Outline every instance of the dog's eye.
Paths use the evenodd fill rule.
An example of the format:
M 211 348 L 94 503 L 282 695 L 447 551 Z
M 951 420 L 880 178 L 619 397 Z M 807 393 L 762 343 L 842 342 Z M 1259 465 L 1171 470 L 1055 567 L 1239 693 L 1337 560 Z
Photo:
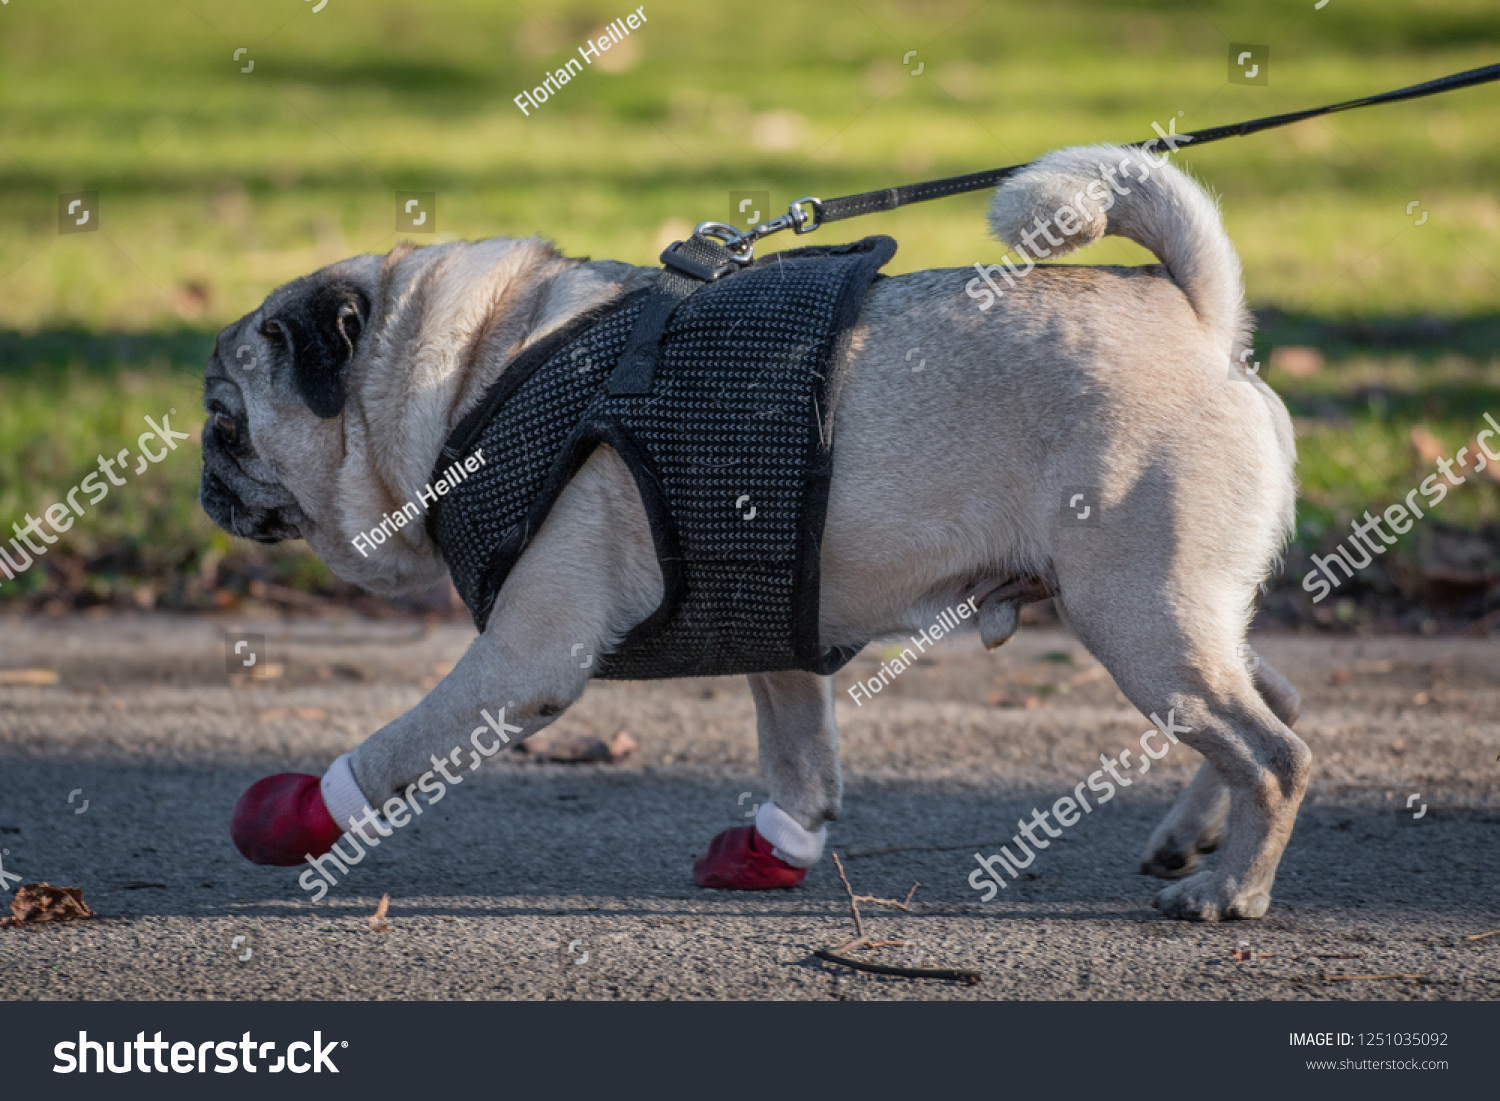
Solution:
M 284 323 L 274 318 L 263 321 L 258 330 L 260 335 L 276 344 L 281 345 L 284 350 L 291 350 L 291 336 Z
M 213 416 L 213 422 L 217 430 L 228 440 L 232 442 L 236 441 L 238 437 L 238 427 L 236 421 L 229 415 L 220 411 L 216 411 Z

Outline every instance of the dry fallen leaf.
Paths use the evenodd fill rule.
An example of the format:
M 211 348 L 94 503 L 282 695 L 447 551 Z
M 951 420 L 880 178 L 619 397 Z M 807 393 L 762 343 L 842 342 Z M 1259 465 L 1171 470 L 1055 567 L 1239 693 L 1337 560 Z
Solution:
M 633 739 L 623 732 L 616 735 L 612 743 L 608 744 L 592 736 L 543 731 L 528 738 L 517 746 L 518 751 L 538 759 L 564 763 L 611 762 L 631 749 L 635 748 Z M 614 750 L 614 745 L 620 745 L 622 752 L 617 754 Z M 630 743 L 628 748 L 622 738 Z
M 382 896 L 374 915 L 367 917 L 367 922 L 372 930 L 378 933 L 386 933 L 390 932 L 390 926 L 385 917 L 389 903 L 389 894 Z
M 50 921 L 61 921 L 95 917 L 95 913 L 84 903 L 81 889 L 72 887 L 57 887 L 47 883 L 21 885 L 12 898 L 10 906 L 12 917 L 0 922 L 12 926 Z
M 620 760 L 637 750 L 639 746 L 635 739 L 625 730 L 620 730 L 614 736 L 609 745 L 611 760 Z
M 0 670 L 0 686 L 43 686 L 57 684 L 60 676 L 56 671 L 45 669 L 12 669 L 8 670 Z

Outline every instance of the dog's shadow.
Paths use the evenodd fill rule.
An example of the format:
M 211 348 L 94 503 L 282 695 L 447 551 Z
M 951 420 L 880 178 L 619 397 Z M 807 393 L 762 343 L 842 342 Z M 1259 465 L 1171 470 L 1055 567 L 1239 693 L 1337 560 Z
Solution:
M 691 881 L 692 863 L 718 831 L 752 821 L 754 778 L 709 775 L 704 770 L 508 764 L 471 776 L 367 854 L 314 905 L 305 869 L 250 866 L 233 848 L 227 827 L 234 802 L 264 767 L 215 768 L 8 755 L 1 758 L 0 858 L 10 890 L 20 881 L 77 886 L 101 917 L 369 915 L 373 899 L 390 894 L 393 914 L 466 917 L 620 913 L 666 919 L 729 913 L 742 916 L 821 917 L 847 910 L 847 894 L 827 855 L 796 890 L 752 893 L 699 890 Z M 1177 792 L 1164 786 L 1119 796 L 1064 830 L 987 904 L 969 881 L 980 856 L 998 852 L 1036 808 L 1047 808 L 1060 792 L 933 782 L 863 783 L 856 778 L 846 793 L 843 817 L 831 827 L 829 851 L 839 854 L 856 893 L 902 899 L 917 881 L 915 914 L 957 918 L 1158 921 L 1150 902 L 1163 883 L 1137 874 L 1141 847 Z M 1305 805 L 1277 880 L 1277 905 L 1333 908 L 1402 905 L 1439 913 L 1473 911 L 1473 884 L 1500 880 L 1500 814 L 1481 808 L 1430 808 L 1423 816 L 1353 800 Z M 83 814 L 61 794 L 80 787 L 90 802 Z

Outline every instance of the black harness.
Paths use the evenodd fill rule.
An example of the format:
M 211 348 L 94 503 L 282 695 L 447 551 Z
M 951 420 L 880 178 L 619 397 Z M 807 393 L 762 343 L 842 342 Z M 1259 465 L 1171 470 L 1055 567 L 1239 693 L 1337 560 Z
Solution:
M 478 628 L 483 631 L 502 585 L 570 479 L 600 443 L 614 448 L 630 469 L 645 505 L 665 585 L 662 604 L 598 664 L 597 677 L 635 679 L 800 670 L 829 674 L 851 659 L 860 647 L 823 647 L 818 638 L 819 561 L 832 459 L 832 413 L 851 333 L 870 285 L 897 247 L 890 237 L 783 252 L 745 265 L 714 240 L 695 236 L 662 254 L 666 267 L 653 285 L 576 319 L 521 353 L 452 434 L 439 458 L 437 476 L 480 451 L 484 462 L 431 506 L 426 523 Z

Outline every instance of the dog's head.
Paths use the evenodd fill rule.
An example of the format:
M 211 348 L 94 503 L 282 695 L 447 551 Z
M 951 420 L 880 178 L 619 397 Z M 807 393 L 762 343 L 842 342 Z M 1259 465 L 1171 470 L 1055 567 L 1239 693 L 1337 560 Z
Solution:
M 354 538 L 381 525 L 383 517 L 418 499 L 457 417 L 476 401 L 518 350 L 583 310 L 651 278 L 653 272 L 617 262 L 568 260 L 541 239 L 496 239 L 396 248 L 386 256 L 364 255 L 334 264 L 274 291 L 259 308 L 220 332 L 205 378 L 204 467 L 199 498 L 209 517 L 231 534 L 267 543 L 302 538 L 344 580 L 380 592 L 400 592 L 441 579 L 446 567 L 422 524 L 408 524 L 369 555 L 355 549 Z
M 356 257 L 279 288 L 259 308 L 222 330 L 205 373 L 205 406 L 209 417 L 201 438 L 204 464 L 199 497 L 207 515 L 228 532 L 266 544 L 303 537 L 314 543 L 314 531 L 332 519 L 326 510 L 343 456 L 343 418 L 354 366 L 369 338 L 372 304 L 379 275 L 380 257 Z

